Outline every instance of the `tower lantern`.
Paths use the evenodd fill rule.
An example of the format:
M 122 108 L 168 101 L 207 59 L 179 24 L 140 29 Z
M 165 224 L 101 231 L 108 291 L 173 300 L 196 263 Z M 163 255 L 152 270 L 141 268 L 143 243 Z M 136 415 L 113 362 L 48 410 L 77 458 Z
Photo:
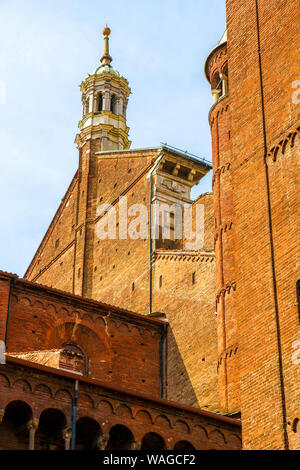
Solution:
M 104 51 L 100 61 L 101 65 L 90 75 L 82 82 L 81 87 L 83 110 L 83 116 L 79 124 L 80 133 L 76 136 L 76 143 L 80 149 L 89 139 L 101 139 L 100 147 L 101 151 L 112 150 L 121 150 L 130 148 L 131 143 L 129 140 L 129 128 L 126 123 L 126 114 L 129 96 L 131 92 L 128 82 L 116 69 L 111 66 L 112 58 L 109 52 L 109 37 L 111 33 L 111 29 L 107 26 L 103 29 L 104 43 Z

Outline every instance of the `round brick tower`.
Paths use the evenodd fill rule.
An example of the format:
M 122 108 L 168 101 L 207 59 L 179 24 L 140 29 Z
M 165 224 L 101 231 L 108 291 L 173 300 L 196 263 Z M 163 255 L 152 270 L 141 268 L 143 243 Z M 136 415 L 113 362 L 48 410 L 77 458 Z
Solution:
M 227 43 L 227 36 L 225 32 L 220 42 L 208 57 L 205 66 L 205 74 L 211 86 L 214 103 L 209 114 L 212 139 L 213 183 L 215 222 L 215 246 L 217 269 L 216 311 L 218 316 L 218 369 L 220 404 L 223 411 L 230 413 L 235 413 L 240 411 L 239 394 L 239 375 L 238 342 L 237 320 L 234 315 L 234 306 L 236 288 L 235 275 L 234 248 L 234 229 L 232 191 L 230 125 L 230 100 L 228 76 Z

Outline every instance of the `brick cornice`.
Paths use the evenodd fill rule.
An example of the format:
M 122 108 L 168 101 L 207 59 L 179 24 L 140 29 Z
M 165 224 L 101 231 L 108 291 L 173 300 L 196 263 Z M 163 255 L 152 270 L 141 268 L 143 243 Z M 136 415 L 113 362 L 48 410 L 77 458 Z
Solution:
M 223 174 L 228 171 L 230 171 L 231 167 L 231 163 L 229 162 L 224 165 L 217 168 L 214 172 L 214 173 L 212 181 L 212 185 L 214 186 L 216 179 L 217 175 L 219 175 Z
M 231 220 L 224 223 L 218 227 L 215 233 L 215 237 L 214 238 L 215 242 L 217 241 L 220 236 L 224 233 L 228 233 L 227 232 L 232 230 L 233 225 L 233 221 Z
M 218 359 L 218 362 L 217 369 L 219 369 L 223 362 L 223 361 L 231 358 L 237 355 L 239 347 L 240 346 L 236 343 L 226 348 L 220 355 Z
M 272 159 L 273 162 L 276 162 L 280 153 L 284 155 L 288 146 L 290 146 L 290 148 L 293 148 L 295 144 L 296 138 L 299 137 L 300 133 L 300 127 L 298 126 L 295 130 L 288 133 L 282 138 L 279 141 L 276 145 L 272 146 L 268 153 L 267 158 Z
M 215 253 L 213 252 L 196 251 L 174 250 L 156 250 L 153 254 L 154 260 L 165 260 L 172 261 L 170 260 L 176 261 L 207 262 L 211 262 L 215 261 Z
M 230 294 L 232 291 L 236 291 L 236 281 L 231 281 L 227 283 L 225 287 L 221 288 L 217 293 L 216 297 L 217 303 L 218 304 L 221 298 L 226 296 L 226 294 Z
M 269 144 L 269 149 L 267 155 L 268 160 L 272 159 L 275 163 L 281 151 L 283 155 L 284 154 L 289 144 L 292 149 L 294 147 L 295 141 L 300 132 L 299 123 L 295 128 L 295 123 L 294 125 L 289 126 L 282 131 L 279 136 L 275 137 L 272 144 Z M 264 150 L 262 145 L 258 145 L 246 158 L 244 158 L 241 162 L 233 160 L 232 163 L 232 171 L 233 173 L 238 170 L 252 159 L 259 155 L 263 154 Z M 274 145 L 274 141 L 277 143 Z
M 229 95 L 225 95 L 219 99 L 212 107 L 209 112 L 209 123 L 211 128 L 214 123 L 217 118 L 220 118 L 218 117 L 229 110 Z

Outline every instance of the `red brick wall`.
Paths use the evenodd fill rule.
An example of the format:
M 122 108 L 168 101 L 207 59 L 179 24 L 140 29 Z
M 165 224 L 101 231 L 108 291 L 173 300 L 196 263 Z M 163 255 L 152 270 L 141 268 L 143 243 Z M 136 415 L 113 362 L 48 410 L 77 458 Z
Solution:
M 148 234 L 146 238 L 134 240 L 130 238 L 123 240 L 99 240 L 95 238 L 93 253 L 93 268 L 91 275 L 93 286 L 92 296 L 99 300 L 144 314 L 149 313 L 149 243 Z M 144 204 L 149 210 L 149 181 L 146 176 L 153 154 L 142 157 L 134 153 L 128 158 L 115 158 L 111 156 L 99 161 L 98 175 L 99 179 L 99 195 L 98 202 L 103 203 L 107 202 L 111 204 L 119 199 L 119 194 L 124 194 L 128 201 L 128 208 L 134 204 Z M 118 220 L 119 211 L 117 205 L 115 205 Z M 128 217 L 128 224 L 134 218 Z M 119 227 L 117 227 L 117 235 L 119 232 Z
M 9 302 L 10 288 L 12 280 L 5 277 L 0 276 L 0 341 L 5 341 L 6 328 L 7 318 L 8 308 Z
M 271 449 L 300 448 L 292 427 L 299 413 L 300 368 L 292 359 L 294 342 L 300 340 L 300 330 L 296 294 L 296 282 L 299 277 L 299 218 L 300 214 L 299 197 L 299 124 L 300 106 L 292 103 L 292 82 L 299 79 L 300 35 L 299 4 L 297 0 L 286 2 L 279 0 L 259 0 L 256 12 L 256 2 L 239 2 L 227 0 L 228 26 L 228 44 L 231 128 L 233 195 L 235 230 L 234 246 L 237 263 L 236 279 L 237 285 L 235 310 L 239 327 L 241 393 L 243 428 L 243 443 L 245 449 Z M 257 31 L 259 26 L 261 58 L 260 56 Z M 263 102 L 262 97 L 261 80 L 263 87 Z
M 167 343 L 167 398 L 176 401 L 213 410 L 219 410 L 219 405 L 217 385 L 217 336 L 215 308 L 215 259 L 213 254 L 197 254 L 193 253 L 189 256 L 183 252 L 170 253 L 158 250 L 154 267 L 153 298 L 153 311 L 161 311 L 166 314 L 169 324 Z M 193 285 L 193 273 L 195 281 Z
M 132 151 L 117 153 L 97 155 L 100 149 L 100 140 L 88 141 L 79 152 L 79 169 L 50 227 L 33 261 L 26 274 L 27 279 L 90 298 L 98 299 L 121 307 L 132 308 L 143 313 L 148 313 L 148 295 L 145 291 L 148 287 L 148 262 L 149 242 L 143 240 L 99 241 L 94 233 L 98 219 L 97 212 L 98 204 L 115 204 L 122 193 L 127 196 L 129 205 L 137 203 L 149 204 L 149 182 L 146 178 L 147 170 L 157 151 L 151 150 L 138 152 Z M 135 294 L 136 300 L 131 301 L 131 285 L 136 281 L 137 287 Z M 120 296 L 120 278 L 125 287 Z M 124 279 L 130 280 L 125 284 Z
M 58 295 L 54 292 L 42 290 L 37 286 L 25 285 L 20 281 L 13 291 L 7 349 L 9 353 L 17 354 L 60 349 L 66 344 L 73 344 L 79 346 L 89 361 L 88 367 L 89 375 L 103 381 L 132 389 L 150 393 L 154 396 L 159 396 L 159 342 L 162 330 L 162 326 L 160 322 L 114 312 L 97 304 L 90 307 L 83 303 L 73 301 L 66 295 Z

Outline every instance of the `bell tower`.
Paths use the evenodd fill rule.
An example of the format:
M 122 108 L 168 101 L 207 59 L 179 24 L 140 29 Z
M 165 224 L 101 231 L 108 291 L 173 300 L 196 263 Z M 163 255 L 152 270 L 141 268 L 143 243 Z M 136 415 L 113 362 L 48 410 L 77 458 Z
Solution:
M 81 85 L 83 112 L 82 120 L 79 123 L 80 132 L 76 137 L 76 143 L 79 148 L 82 148 L 88 140 L 100 139 L 101 143 L 99 146 L 101 151 L 129 149 L 131 144 L 129 140 L 129 129 L 126 123 L 126 114 L 129 96 L 131 92 L 128 82 L 118 71 L 111 66 L 112 58 L 109 52 L 109 37 L 111 33 L 110 27 L 106 26 L 103 31 L 104 41 L 104 51 L 101 60 L 101 64 L 93 73 L 88 75 Z

